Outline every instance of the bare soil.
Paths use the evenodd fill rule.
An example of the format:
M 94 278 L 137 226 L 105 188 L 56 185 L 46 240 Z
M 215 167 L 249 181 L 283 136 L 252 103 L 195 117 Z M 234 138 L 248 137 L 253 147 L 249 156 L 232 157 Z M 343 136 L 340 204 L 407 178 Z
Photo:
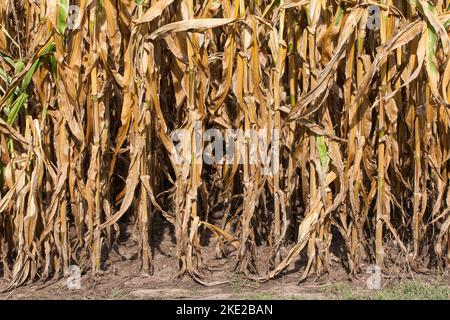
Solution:
M 153 275 L 142 275 L 138 243 L 133 238 L 130 226 L 125 226 L 125 236 L 111 253 L 103 274 L 94 277 L 89 273 L 82 275 L 80 290 L 69 290 L 67 286 L 67 278 L 26 285 L 7 292 L 0 293 L 0 300 L 10 299 L 113 299 L 266 299 L 333 299 L 330 289 L 337 284 L 343 284 L 351 290 L 360 291 L 366 290 L 366 281 L 370 274 L 349 276 L 339 263 L 335 262 L 329 272 L 319 277 L 311 277 L 302 283 L 298 283 L 305 262 L 301 260 L 294 264 L 279 277 L 264 283 L 249 280 L 237 274 L 231 259 L 218 259 L 216 253 L 216 242 L 211 238 L 205 239 L 202 251 L 205 265 L 214 270 L 206 280 L 213 282 L 225 282 L 219 285 L 207 286 L 196 283 L 189 277 L 177 278 L 177 264 L 175 255 L 175 240 L 171 228 L 166 224 L 159 224 L 155 230 L 152 243 L 154 242 Z M 404 279 L 411 278 L 427 283 L 436 283 L 437 280 L 450 288 L 450 277 L 446 275 L 429 273 L 427 274 L 400 274 L 383 276 L 383 286 L 388 287 Z M 267 259 L 269 252 L 267 247 L 259 246 L 257 250 L 257 266 L 259 274 L 265 274 L 268 269 Z M 6 280 L 0 280 L 0 291 L 4 290 L 8 284 Z M 284 257 L 290 246 L 282 251 Z

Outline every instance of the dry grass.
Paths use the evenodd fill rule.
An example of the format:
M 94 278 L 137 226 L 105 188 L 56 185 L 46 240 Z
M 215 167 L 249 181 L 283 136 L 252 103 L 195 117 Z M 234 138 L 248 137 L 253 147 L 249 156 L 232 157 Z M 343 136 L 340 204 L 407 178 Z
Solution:
M 66 23 L 68 0 L 2 0 L 0 4 L 0 273 L 15 287 L 26 282 L 68 274 L 68 265 L 75 264 L 97 275 L 117 239 L 119 221 L 132 221 L 141 249 L 142 271 L 152 273 L 152 220 L 158 214 L 174 225 L 179 274 L 188 274 L 205 285 L 201 233 L 212 232 L 217 238 L 217 252 L 237 262 L 239 271 L 254 279 L 265 280 L 275 277 L 304 252 L 308 259 L 301 277 L 327 272 L 331 262 L 331 247 L 338 247 L 341 261 L 351 274 L 361 271 L 362 262 L 373 262 L 386 269 L 391 250 L 402 268 L 446 267 L 450 261 L 450 188 L 449 184 L 450 122 L 448 111 L 450 91 L 449 1 L 401 0 L 365 1 L 169 0 L 70 0 L 81 9 L 73 31 Z M 279 172 L 266 177 L 256 163 L 204 165 L 199 154 L 193 153 L 194 164 L 176 162 L 171 132 L 183 127 L 191 138 L 197 125 L 202 129 L 280 129 Z M 255 249 L 263 242 L 272 248 L 266 262 L 271 266 L 267 274 L 258 273 L 254 264 Z M 368 28 L 368 5 L 380 5 L 380 30 Z M 248 139 L 238 146 L 244 157 L 250 152 Z M 281 249 L 288 242 L 295 244 L 287 255 L 281 255 Z M 196 140 L 183 139 L 184 147 L 196 147 Z M 212 219 L 220 211 L 221 219 Z

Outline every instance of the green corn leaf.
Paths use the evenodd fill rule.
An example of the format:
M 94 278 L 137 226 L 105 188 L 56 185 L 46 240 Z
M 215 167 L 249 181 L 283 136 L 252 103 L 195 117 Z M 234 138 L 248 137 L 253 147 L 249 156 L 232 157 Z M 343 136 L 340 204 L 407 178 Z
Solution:
M 58 7 L 57 26 L 58 32 L 63 36 L 67 27 L 67 23 L 69 4 L 69 0 L 58 0 Z
M 2 52 L 0 52 L 0 57 L 2 57 L 11 67 L 15 67 L 15 63 L 13 59 L 9 56 L 5 54 Z
M 56 74 L 57 70 L 57 63 L 56 59 L 54 55 L 51 55 L 49 59 L 50 61 L 51 72 L 54 74 Z
M 14 101 L 12 105 L 11 110 L 8 116 L 7 123 L 11 125 L 12 124 L 14 123 L 17 118 L 17 116 L 19 112 L 26 103 L 28 100 L 28 93 L 27 95 L 24 91 L 23 93 L 21 93 L 19 97 Z
M 341 23 L 344 12 L 344 8 L 340 6 L 339 6 L 336 13 L 334 18 L 334 22 L 333 24 L 334 26 L 338 26 Z
M 6 72 L 1 68 L 0 69 L 0 77 L 4 82 L 8 84 L 10 79 L 10 78 Z
M 40 59 L 37 59 L 33 64 L 26 74 L 22 83 L 21 89 L 25 91 L 31 82 L 33 76 L 36 71 L 41 64 L 42 63 Z
M 14 66 L 15 68 L 15 73 L 16 75 L 23 71 L 25 68 L 25 64 L 22 60 L 18 60 L 20 61 L 15 62 Z
M 328 171 L 329 163 L 330 163 L 330 159 L 328 155 L 328 152 L 324 137 L 325 136 L 318 136 L 317 139 L 317 148 L 319 153 L 320 161 L 322 168 L 326 171 L 324 172 Z

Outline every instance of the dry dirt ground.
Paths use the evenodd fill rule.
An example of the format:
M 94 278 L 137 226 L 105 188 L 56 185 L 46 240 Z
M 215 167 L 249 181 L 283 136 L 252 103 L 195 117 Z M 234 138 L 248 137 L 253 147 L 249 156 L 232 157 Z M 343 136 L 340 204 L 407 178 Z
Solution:
M 102 275 L 93 277 L 89 274 L 84 274 L 81 279 L 81 290 L 68 290 L 67 279 L 62 279 L 23 286 L 7 292 L 0 293 L 0 300 L 21 299 L 181 299 L 339 299 L 450 299 L 450 278 L 447 271 L 424 274 L 384 275 L 382 282 L 383 290 L 368 290 L 366 283 L 369 274 L 362 274 L 351 278 L 337 262 L 329 273 L 317 278 L 312 277 L 299 284 L 298 280 L 301 275 L 301 268 L 305 265 L 304 261 L 294 264 L 278 278 L 264 283 L 260 283 L 246 279 L 236 273 L 233 264 L 224 259 L 216 259 L 215 241 L 210 238 L 204 241 L 202 251 L 205 264 L 215 269 L 211 281 L 221 281 L 226 283 L 208 287 L 196 283 L 188 277 L 180 279 L 176 278 L 175 242 L 172 231 L 168 225 L 158 225 L 154 240 L 153 276 L 142 275 L 139 254 L 139 248 L 130 231 L 125 230 L 123 239 L 119 239 L 119 244 L 113 251 Z M 257 264 L 260 274 L 266 274 L 268 266 L 267 261 L 268 249 L 261 246 L 257 251 Z M 0 292 L 6 288 L 7 284 L 6 280 L 0 280 Z M 284 257 L 289 248 L 285 248 Z
M 28 285 L 0 294 L 0 300 L 19 300 L 23 299 L 42 300 L 88 300 L 97 299 L 106 300 L 129 299 L 148 300 L 171 299 L 194 299 L 221 300 L 234 299 L 257 300 L 287 299 L 304 300 L 329 299 L 433 299 L 446 300 L 450 299 L 450 282 L 448 277 L 422 276 L 416 275 L 415 280 L 391 281 L 384 281 L 382 290 L 367 290 L 364 276 L 359 279 L 344 277 L 334 279 L 329 276 L 313 279 L 301 284 L 297 284 L 298 275 L 294 274 L 281 277 L 266 283 L 258 283 L 235 276 L 231 277 L 228 283 L 211 287 L 206 287 L 196 283 L 187 277 L 182 279 L 166 278 L 159 276 L 126 275 L 119 273 L 110 273 L 94 278 L 87 274 L 82 277 L 80 290 L 69 290 L 65 278 L 54 283 Z M 7 284 L 3 281 L 3 287 Z

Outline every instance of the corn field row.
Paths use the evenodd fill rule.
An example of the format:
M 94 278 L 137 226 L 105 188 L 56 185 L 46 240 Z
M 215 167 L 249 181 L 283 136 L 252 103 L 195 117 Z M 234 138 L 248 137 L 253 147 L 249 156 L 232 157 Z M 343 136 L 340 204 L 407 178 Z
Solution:
M 447 268 L 450 262 L 450 39 L 450 0 L 331 0 L 26 0 L 0 0 L 0 275 L 9 280 L 11 288 L 30 282 L 68 275 L 69 266 L 76 263 L 86 272 L 99 273 L 119 235 L 120 221 L 132 221 L 138 239 L 143 273 L 153 272 L 152 224 L 157 214 L 174 226 L 179 275 L 189 275 L 200 283 L 209 284 L 202 252 L 201 234 L 212 233 L 218 253 L 236 263 L 236 270 L 260 282 L 274 278 L 302 256 L 306 257 L 298 280 L 329 272 L 335 256 L 351 275 L 362 271 L 363 263 L 373 263 L 384 269 L 392 258 L 409 271 L 425 268 Z M 260 167 L 247 161 L 221 164 L 178 163 L 171 132 L 182 127 L 192 138 L 196 124 L 202 129 L 278 130 L 278 170 L 272 175 L 262 175 Z M 260 273 L 255 266 L 255 252 L 262 244 L 270 247 L 269 272 Z M 238 151 L 245 158 L 250 151 L 247 134 Z M 183 139 L 183 144 L 195 144 L 196 139 Z M 194 146 L 204 151 L 206 142 Z

